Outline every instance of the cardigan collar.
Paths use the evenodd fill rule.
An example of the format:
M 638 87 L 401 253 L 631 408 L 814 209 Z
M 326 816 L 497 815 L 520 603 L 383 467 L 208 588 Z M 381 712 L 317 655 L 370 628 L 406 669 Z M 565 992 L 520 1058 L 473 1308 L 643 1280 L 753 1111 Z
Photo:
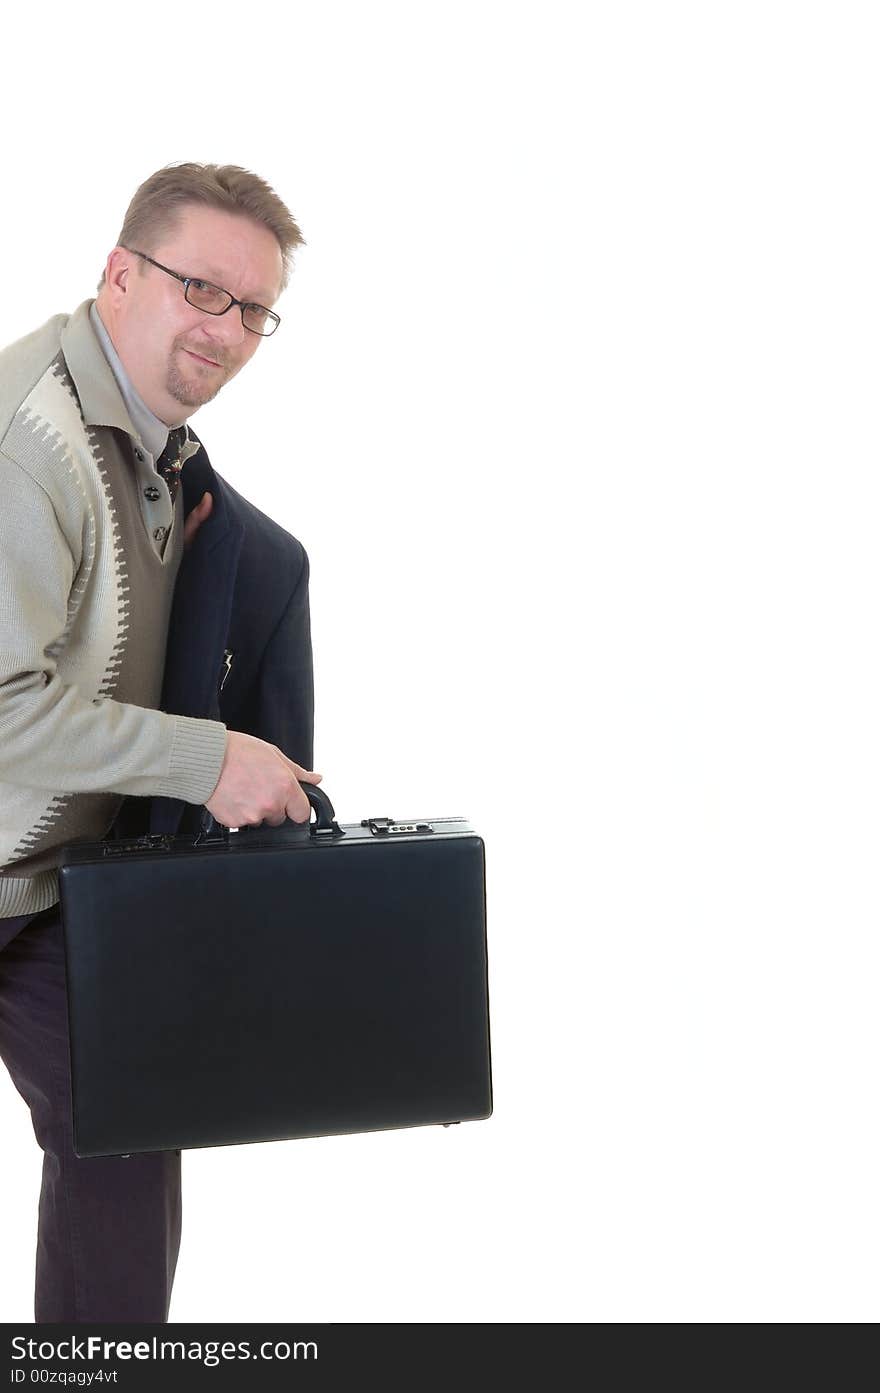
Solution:
M 92 322 L 91 311 L 94 299 L 87 299 L 81 303 L 70 317 L 61 334 L 61 347 L 80 400 L 86 426 L 113 426 L 137 441 L 156 459 L 168 440 L 168 428 L 141 402 L 142 410 L 138 410 L 136 394 L 114 349 L 113 354 L 130 389 L 131 411 L 127 405 L 109 357 Z M 180 456 L 184 461 L 197 452 L 199 444 L 191 439 L 187 429 L 187 437 Z M 153 423 L 164 430 L 165 436 L 161 441 Z M 140 429 L 133 423 L 132 412 L 140 417 Z

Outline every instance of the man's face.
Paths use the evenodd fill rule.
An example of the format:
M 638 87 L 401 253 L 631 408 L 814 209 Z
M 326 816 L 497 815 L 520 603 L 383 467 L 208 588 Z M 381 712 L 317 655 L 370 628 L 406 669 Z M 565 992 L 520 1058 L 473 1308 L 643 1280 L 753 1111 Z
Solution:
M 137 392 L 156 416 L 169 426 L 179 425 L 218 393 L 255 353 L 262 337 L 243 327 L 240 307 L 232 306 L 223 316 L 209 315 L 186 302 L 183 283 L 123 248 L 115 248 L 108 259 L 105 284 L 99 293 L 97 308 Z M 235 298 L 272 308 L 280 292 L 283 267 L 279 243 L 267 227 L 249 218 L 200 205 L 187 205 L 181 210 L 176 226 L 158 246 L 137 248 L 180 275 L 206 280 L 230 292 Z

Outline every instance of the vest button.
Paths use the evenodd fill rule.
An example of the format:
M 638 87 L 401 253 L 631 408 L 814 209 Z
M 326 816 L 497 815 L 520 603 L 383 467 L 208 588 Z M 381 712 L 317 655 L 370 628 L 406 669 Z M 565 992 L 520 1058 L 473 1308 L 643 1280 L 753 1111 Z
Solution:
M 144 489 L 144 496 L 150 501 L 157 501 L 160 497 L 160 491 L 156 487 L 151 485 Z
M 157 527 L 154 531 L 153 536 L 156 541 L 162 541 L 166 535 L 167 529 L 164 527 Z

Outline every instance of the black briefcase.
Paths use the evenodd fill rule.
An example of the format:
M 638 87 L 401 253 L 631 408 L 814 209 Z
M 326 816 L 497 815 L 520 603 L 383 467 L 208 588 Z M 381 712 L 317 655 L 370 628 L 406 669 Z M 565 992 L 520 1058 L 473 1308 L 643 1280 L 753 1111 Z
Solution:
M 69 1007 L 74 1149 L 83 1158 L 450 1123 L 485 1118 L 492 1112 L 486 943 L 484 843 L 464 819 L 442 818 L 398 822 L 382 817 L 339 826 L 324 790 L 304 784 L 316 821 L 225 830 L 205 813 L 200 833 L 67 844 L 59 871 Z

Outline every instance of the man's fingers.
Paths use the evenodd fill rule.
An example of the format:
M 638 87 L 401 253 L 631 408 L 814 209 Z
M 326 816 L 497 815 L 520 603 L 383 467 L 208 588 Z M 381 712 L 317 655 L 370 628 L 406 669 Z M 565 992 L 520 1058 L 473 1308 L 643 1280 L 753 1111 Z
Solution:
M 279 750 L 280 755 L 296 775 L 298 780 L 311 783 L 317 783 L 323 778 L 322 774 L 304 768 L 291 760 Z
M 184 548 L 188 548 L 191 544 L 202 523 L 206 520 L 212 510 L 212 495 L 207 491 L 201 500 L 190 512 L 186 519 L 184 530 Z

